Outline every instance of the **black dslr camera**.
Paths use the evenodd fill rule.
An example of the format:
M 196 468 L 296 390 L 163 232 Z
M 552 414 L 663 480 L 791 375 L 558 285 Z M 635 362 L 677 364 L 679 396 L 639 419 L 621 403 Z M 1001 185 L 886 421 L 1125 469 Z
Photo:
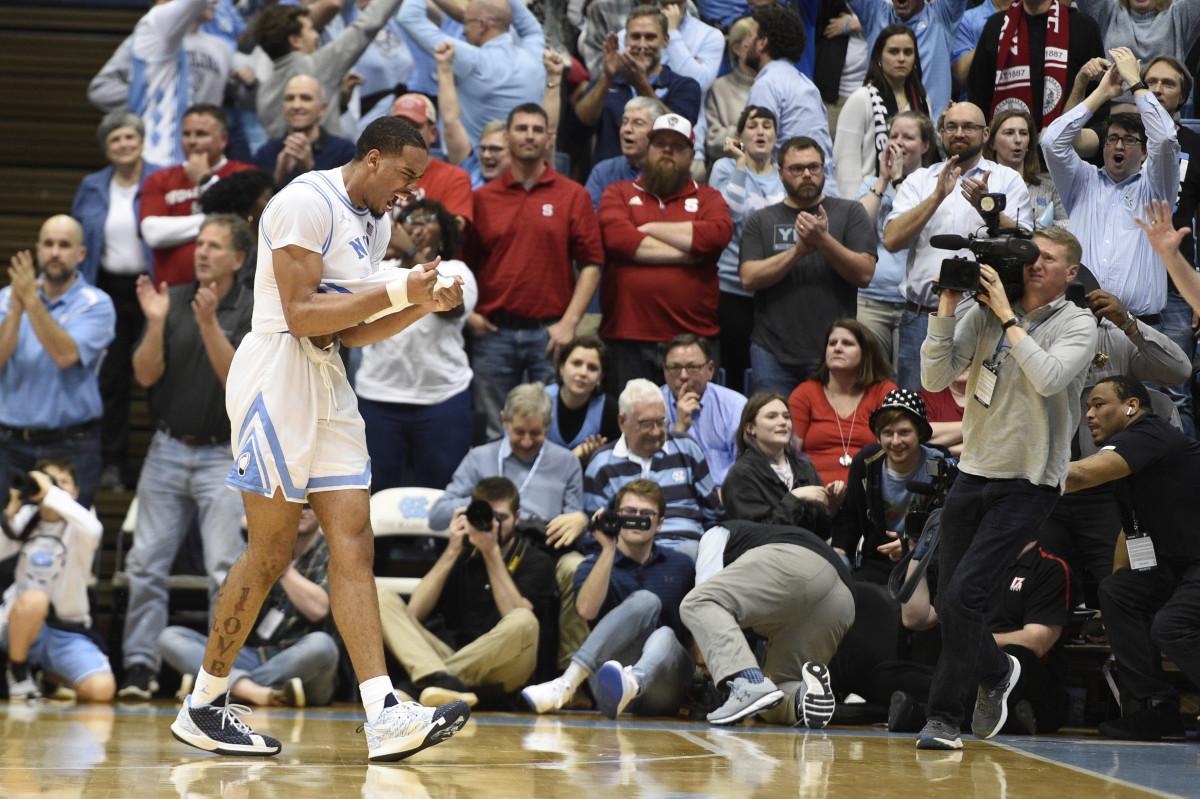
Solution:
M 621 514 L 614 510 L 604 510 L 589 522 L 588 529 L 592 532 L 598 531 L 610 537 L 618 536 L 620 529 L 649 530 L 651 526 L 651 517 L 634 514 Z
M 1020 228 L 1004 228 L 999 226 L 999 217 L 1006 205 L 1006 196 L 1001 193 L 988 193 L 981 198 L 980 205 L 988 232 L 982 236 L 934 235 L 929 242 L 935 248 L 952 250 L 969 249 L 975 257 L 974 261 L 959 257 L 943 260 L 939 276 L 933 287 L 935 292 L 940 293 L 943 289 L 986 294 L 986 290 L 980 288 L 980 264 L 990 265 L 999 276 L 1009 302 L 1014 303 L 1022 297 L 1024 290 L 1023 270 L 1025 265 L 1035 262 L 1040 254 L 1039 248 L 1031 240 L 1031 234 Z
M 952 456 L 930 457 L 926 462 L 926 471 L 929 481 L 907 481 L 906 488 L 911 492 L 925 498 L 921 510 L 910 511 L 905 518 L 905 536 L 916 543 L 921 536 L 931 511 L 942 506 L 959 472 L 958 459 Z
M 470 526 L 481 532 L 491 532 L 495 519 L 495 514 L 491 504 L 484 500 L 474 498 L 465 510 L 465 516 Z
M 29 504 L 33 502 L 32 498 L 41 492 L 41 488 L 37 482 L 28 472 L 13 468 L 10 473 L 10 485 L 12 489 L 16 490 L 22 503 Z M 52 485 L 58 485 L 51 476 L 50 481 Z

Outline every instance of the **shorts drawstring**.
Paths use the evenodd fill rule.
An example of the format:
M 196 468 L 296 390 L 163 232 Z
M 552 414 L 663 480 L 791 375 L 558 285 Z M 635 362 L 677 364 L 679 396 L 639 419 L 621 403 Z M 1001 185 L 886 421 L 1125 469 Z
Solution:
M 310 361 L 317 364 L 325 388 L 329 396 L 329 406 L 338 411 L 342 410 L 337 404 L 333 381 L 328 371 L 334 369 L 333 360 L 339 357 L 339 343 L 335 340 L 326 349 L 319 348 L 308 338 L 301 338 L 300 340 L 303 351 Z M 330 418 L 328 411 L 324 420 L 328 422 Z

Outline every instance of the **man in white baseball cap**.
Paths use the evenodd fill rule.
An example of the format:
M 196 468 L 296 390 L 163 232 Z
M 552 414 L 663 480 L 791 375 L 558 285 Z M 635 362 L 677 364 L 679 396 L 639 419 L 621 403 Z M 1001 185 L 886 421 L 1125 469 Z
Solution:
M 602 336 L 610 347 L 611 390 L 620 391 L 629 379 L 640 377 L 659 380 L 666 343 L 683 332 L 712 339 L 720 331 L 717 322 L 718 289 L 716 260 L 732 236 L 733 228 L 726 202 L 717 191 L 690 179 L 694 138 L 691 122 L 679 114 L 660 115 L 653 123 L 643 176 L 610 185 L 602 196 L 599 215 L 606 251 L 606 265 L 601 277 Z

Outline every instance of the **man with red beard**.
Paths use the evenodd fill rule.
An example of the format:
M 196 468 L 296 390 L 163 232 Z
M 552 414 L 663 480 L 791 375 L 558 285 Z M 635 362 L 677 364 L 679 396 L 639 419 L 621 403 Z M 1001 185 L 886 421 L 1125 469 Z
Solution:
M 754 392 L 771 391 L 785 395 L 813 374 L 821 363 L 825 348 L 826 329 L 836 320 L 857 315 L 857 289 L 869 285 L 877 261 L 876 234 L 861 203 L 825 196 L 824 152 L 815 139 L 797 136 L 782 143 L 778 155 L 779 173 L 787 195 L 782 202 L 754 212 L 745 222 L 741 242 L 739 271 L 743 285 L 754 293 L 755 321 L 750 348 Z
M 603 320 L 600 331 L 610 350 L 609 390 L 619 392 L 631 378 L 644 378 L 655 381 L 661 374 L 665 344 L 681 332 L 711 338 L 718 334 L 717 311 L 719 291 L 716 260 L 732 237 L 733 225 L 728 208 L 720 193 L 690 179 L 694 140 L 691 123 L 676 113 L 659 116 L 653 124 L 643 176 L 635 180 L 613 183 L 603 194 L 598 212 L 606 256 L 600 291 Z

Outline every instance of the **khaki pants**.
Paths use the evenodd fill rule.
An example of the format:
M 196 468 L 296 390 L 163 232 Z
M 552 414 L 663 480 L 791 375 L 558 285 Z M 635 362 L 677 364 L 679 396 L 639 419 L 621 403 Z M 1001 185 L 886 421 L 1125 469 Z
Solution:
M 513 692 L 525 685 L 535 669 L 539 628 L 535 615 L 530 610 L 519 608 L 506 615 L 488 632 L 456 651 L 429 631 L 414 617 L 401 597 L 393 592 L 379 590 L 379 601 L 382 632 L 385 645 L 409 673 L 411 680 L 417 682 L 438 672 L 446 672 L 458 678 L 471 688 L 499 685 L 507 692 Z
M 802 667 L 807 660 L 828 663 L 855 617 L 852 591 L 841 581 L 835 568 L 817 553 L 793 544 L 768 544 L 751 550 L 691 591 L 680 606 L 681 617 L 693 635 L 717 684 L 744 669 L 760 668 L 741 630 L 748 627 L 769 640 L 762 668 L 785 693 L 784 702 L 760 716 L 766 723 L 795 724 L 795 695 L 802 686 Z
M 558 668 L 563 671 L 569 666 L 572 658 L 591 632 L 587 622 L 580 617 L 575 606 L 574 574 L 585 558 L 581 554 L 571 551 L 561 556 L 556 564 L 556 579 L 560 594 Z

